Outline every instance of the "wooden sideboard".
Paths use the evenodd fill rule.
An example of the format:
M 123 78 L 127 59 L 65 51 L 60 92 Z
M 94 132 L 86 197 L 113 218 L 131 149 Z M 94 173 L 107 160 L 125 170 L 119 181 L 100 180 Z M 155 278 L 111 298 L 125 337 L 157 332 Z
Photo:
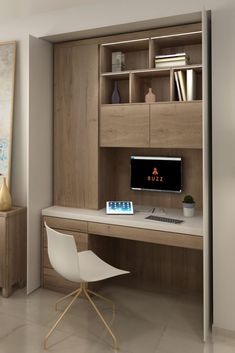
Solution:
M 0 286 L 2 289 L 2 296 L 7 297 L 11 295 L 13 285 L 17 284 L 21 287 L 25 285 L 26 281 L 26 252 L 27 248 L 26 221 L 27 217 L 26 212 L 26 208 L 22 207 L 13 207 L 13 209 L 9 211 L 5 212 L 0 212 Z

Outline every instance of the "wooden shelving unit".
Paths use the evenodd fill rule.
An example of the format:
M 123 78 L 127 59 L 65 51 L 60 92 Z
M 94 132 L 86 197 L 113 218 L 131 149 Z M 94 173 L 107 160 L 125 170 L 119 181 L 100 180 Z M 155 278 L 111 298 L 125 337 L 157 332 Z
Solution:
M 156 102 L 169 102 L 177 100 L 174 72 L 180 70 L 185 71 L 192 68 L 196 74 L 196 100 L 201 100 L 202 96 L 201 84 L 202 82 L 202 31 L 195 31 L 193 32 L 179 33 L 128 41 L 107 43 L 101 45 L 100 50 L 100 84 L 101 104 L 111 104 L 111 98 L 114 87 L 114 82 L 117 81 L 121 99 L 121 103 L 144 103 L 146 94 L 151 86 L 156 96 Z M 190 58 L 190 62 L 187 66 L 156 69 L 154 63 L 155 55 L 163 55 L 181 53 L 186 52 Z M 121 51 L 125 56 L 125 70 L 118 72 L 111 72 L 111 68 L 112 52 Z
M 184 162 L 183 172 L 184 178 L 184 193 L 194 193 L 198 209 L 202 209 L 202 155 L 203 151 L 202 85 L 203 68 L 202 59 L 202 33 L 200 23 L 196 26 L 192 25 L 179 26 L 174 30 L 164 29 L 162 35 L 156 35 L 150 31 L 148 37 L 131 40 L 119 41 L 100 44 L 100 99 L 99 122 L 99 144 L 104 161 L 103 167 L 105 171 L 103 175 L 106 185 L 111 185 L 114 178 L 116 182 L 115 191 L 111 191 L 112 187 L 107 191 L 106 198 L 115 200 L 128 198 L 137 203 L 156 206 L 156 202 L 166 207 L 181 207 L 182 195 L 171 195 L 167 194 L 157 195 L 146 192 L 139 193 L 129 190 L 129 161 L 131 154 L 154 155 L 183 156 Z M 179 101 L 175 79 L 175 71 L 184 71 L 190 69 L 195 71 L 196 88 L 195 101 Z M 155 68 L 155 56 L 182 53 L 186 52 L 190 59 L 188 65 L 175 67 Z M 112 52 L 119 51 L 125 54 L 125 67 L 123 71 L 117 72 L 111 72 Z M 122 103 L 112 105 L 111 98 L 115 81 L 117 81 Z M 150 86 L 156 95 L 156 102 L 150 104 L 145 102 L 145 96 Z
M 203 280 L 204 310 L 204 339 L 206 336 L 209 318 L 209 242 L 211 224 L 210 215 L 210 170 L 210 96 L 208 79 L 210 70 L 207 43 L 209 48 L 210 39 L 207 30 L 209 23 L 204 14 L 197 14 L 197 23 L 192 23 L 191 15 L 183 21 L 181 25 L 174 25 L 175 19 L 166 26 L 143 31 L 113 35 L 55 44 L 54 57 L 54 132 L 53 136 L 54 150 L 53 156 L 54 164 L 53 172 L 54 204 L 60 206 L 87 209 L 99 209 L 104 207 L 107 200 L 131 200 L 137 205 L 150 206 L 162 208 L 182 208 L 182 200 L 185 194 L 192 194 L 196 201 L 196 208 L 203 214 L 203 250 L 194 254 L 180 252 L 179 256 L 185 269 L 185 261 L 193 263 L 196 257 L 196 270 L 201 284 Z M 130 189 L 130 159 L 132 155 L 155 156 L 182 156 L 182 180 L 183 190 L 181 194 L 135 191 Z M 175 71 L 193 69 L 196 75 L 196 91 L 195 100 L 188 102 L 180 102 L 177 97 L 174 76 Z M 158 69 L 154 67 L 156 55 L 164 55 L 184 52 L 190 56 L 190 61 L 187 66 Z M 160 267 L 164 277 L 167 270 L 173 279 L 171 269 L 178 268 L 178 253 L 174 247 L 166 250 L 156 247 L 156 259 L 160 259 Z M 120 72 L 112 72 L 112 54 L 116 50 L 125 54 L 125 69 Z M 89 230 L 73 227 L 71 218 L 63 229 L 76 234 L 82 248 L 82 240 L 86 241 Z M 60 282 L 48 268 L 46 256 L 44 266 L 47 270 L 43 285 L 61 288 Z M 110 104 L 115 82 L 117 80 L 121 98 L 121 104 Z M 156 102 L 151 104 L 145 103 L 145 95 L 151 86 L 156 96 Z M 144 248 L 140 241 L 137 246 L 129 243 L 130 249 L 152 255 L 152 249 Z M 135 253 L 127 251 L 127 260 L 135 258 L 142 274 L 141 263 Z M 170 268 L 165 260 L 170 251 L 172 255 L 169 260 Z M 102 242 L 100 247 L 106 254 L 110 255 Z M 195 273 L 189 276 L 191 283 L 195 283 Z M 110 249 L 116 249 L 112 242 Z M 203 266 L 203 279 L 200 270 Z M 109 239 L 104 234 L 103 239 Z M 125 262 L 120 264 L 125 268 Z
M 111 98 L 111 94 L 114 88 L 114 82 L 117 81 L 121 97 L 121 103 L 145 103 L 145 95 L 148 91 L 148 88 L 151 87 L 157 96 L 157 102 L 165 102 L 176 101 L 176 89 L 174 77 L 174 72 L 180 70 L 185 71 L 189 69 L 194 69 L 196 76 L 196 85 L 197 89 L 196 94 L 196 100 L 201 100 L 202 96 L 201 84 L 202 80 L 202 64 L 196 64 L 179 67 L 158 69 L 154 68 L 114 72 L 109 72 L 101 73 L 101 104 L 110 104 Z

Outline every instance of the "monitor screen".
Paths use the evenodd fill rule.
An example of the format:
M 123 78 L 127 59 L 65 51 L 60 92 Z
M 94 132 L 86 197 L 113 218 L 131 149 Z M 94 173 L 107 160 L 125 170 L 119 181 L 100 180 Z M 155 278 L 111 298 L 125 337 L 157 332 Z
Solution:
M 155 157 L 135 156 L 131 156 L 131 189 L 136 190 L 160 191 L 163 192 L 175 192 L 180 193 L 182 190 L 182 157 Z

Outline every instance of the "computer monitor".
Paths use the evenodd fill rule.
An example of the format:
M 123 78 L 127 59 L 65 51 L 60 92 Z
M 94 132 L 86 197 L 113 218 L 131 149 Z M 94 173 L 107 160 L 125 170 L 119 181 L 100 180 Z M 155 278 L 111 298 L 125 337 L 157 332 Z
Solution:
M 132 190 L 143 190 L 152 191 L 167 192 L 178 193 L 182 192 L 182 157 L 169 157 L 147 156 L 131 156 L 131 182 L 130 182 Z

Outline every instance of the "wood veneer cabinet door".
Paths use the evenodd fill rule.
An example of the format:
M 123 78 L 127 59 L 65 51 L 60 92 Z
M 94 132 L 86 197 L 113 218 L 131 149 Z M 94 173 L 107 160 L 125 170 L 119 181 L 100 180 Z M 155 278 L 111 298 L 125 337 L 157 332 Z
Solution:
M 26 281 L 26 250 L 27 246 L 26 241 L 26 208 L 22 207 L 13 207 L 12 210 L 4 212 L 0 212 L 0 286 L 2 289 L 2 296 L 7 297 L 11 295 L 13 286 L 17 284 L 21 287 L 25 285 Z
M 202 103 L 201 102 L 175 103 L 168 103 L 154 104 L 150 106 L 150 143 L 151 147 L 168 148 L 183 148 L 202 149 Z
M 98 208 L 98 44 L 90 45 L 73 45 L 69 47 L 58 45 L 55 46 L 54 61 L 54 170 L 54 203 L 58 205 L 65 206 L 87 208 Z
M 107 147 L 111 146 L 116 147 L 149 147 L 149 105 L 133 104 L 129 105 L 105 105 L 101 107 L 100 126 L 100 146 Z

